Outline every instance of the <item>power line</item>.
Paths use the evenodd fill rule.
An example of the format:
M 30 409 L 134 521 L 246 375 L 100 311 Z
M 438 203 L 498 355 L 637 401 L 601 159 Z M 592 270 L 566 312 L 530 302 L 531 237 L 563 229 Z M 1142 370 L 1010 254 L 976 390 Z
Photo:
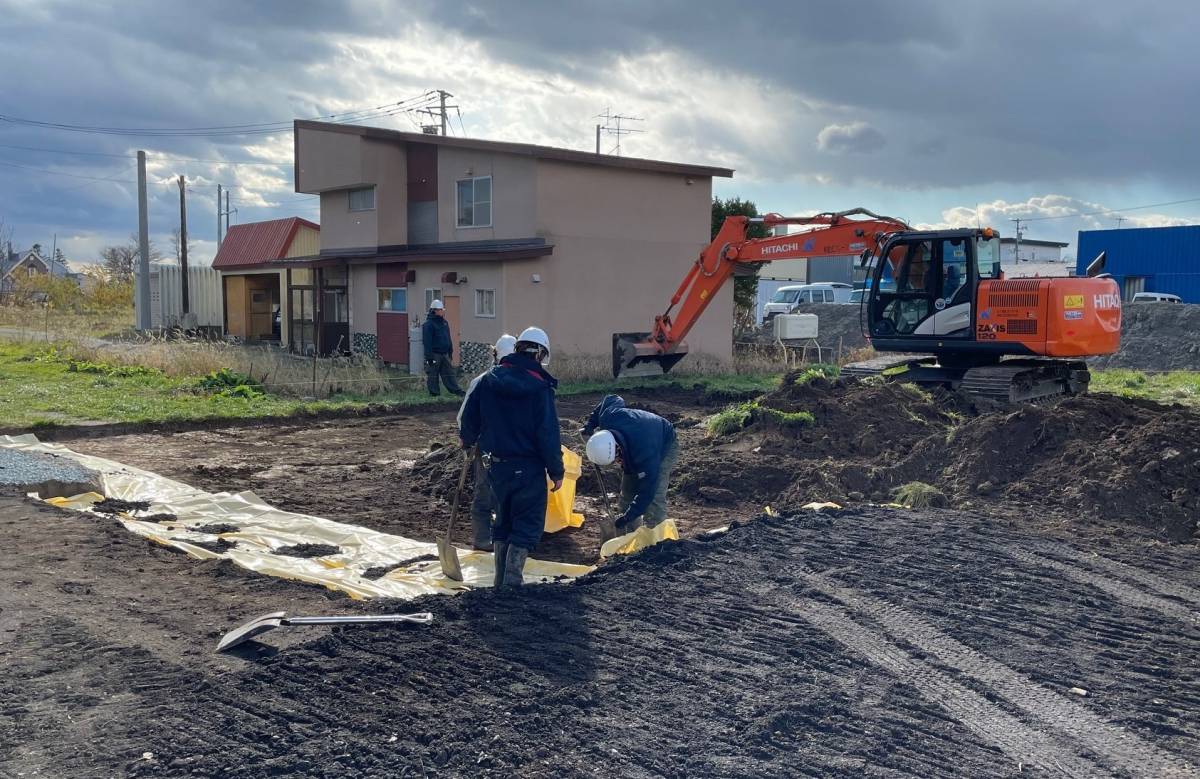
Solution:
M 43 129 L 87 134 L 159 137 L 212 137 L 279 133 L 291 127 L 293 120 L 235 125 L 165 128 L 119 127 L 80 125 L 46 121 L 0 114 L 0 122 Z M 342 123 L 350 123 L 389 116 L 399 113 L 419 110 L 435 100 L 437 93 L 432 90 L 419 95 L 372 108 L 312 117 L 310 121 L 330 121 Z

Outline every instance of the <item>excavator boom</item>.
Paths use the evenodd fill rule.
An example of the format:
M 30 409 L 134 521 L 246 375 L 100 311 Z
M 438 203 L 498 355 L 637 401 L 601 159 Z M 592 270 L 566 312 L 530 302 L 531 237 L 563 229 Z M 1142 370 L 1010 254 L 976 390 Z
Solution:
M 876 250 L 888 234 L 909 229 L 901 220 L 877 215 L 864 209 L 824 213 L 808 217 L 784 217 L 774 213 L 761 217 L 729 216 L 710 244 L 701 252 L 672 297 L 667 309 L 655 318 L 652 331 L 613 334 L 613 377 L 663 374 L 672 369 L 688 352 L 684 339 L 719 291 L 733 275 L 738 265 L 793 259 L 841 256 Z M 759 222 L 769 229 L 781 225 L 800 225 L 810 229 L 796 233 L 760 238 L 748 238 L 748 229 Z

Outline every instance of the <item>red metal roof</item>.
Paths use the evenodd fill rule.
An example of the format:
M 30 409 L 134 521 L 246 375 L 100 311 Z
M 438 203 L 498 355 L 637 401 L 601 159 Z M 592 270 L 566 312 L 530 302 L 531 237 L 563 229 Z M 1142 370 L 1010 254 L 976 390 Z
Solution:
M 298 217 L 235 225 L 230 227 L 214 260 L 212 267 L 222 269 L 251 267 L 266 264 L 284 257 L 299 227 L 303 225 L 319 231 L 319 225 Z

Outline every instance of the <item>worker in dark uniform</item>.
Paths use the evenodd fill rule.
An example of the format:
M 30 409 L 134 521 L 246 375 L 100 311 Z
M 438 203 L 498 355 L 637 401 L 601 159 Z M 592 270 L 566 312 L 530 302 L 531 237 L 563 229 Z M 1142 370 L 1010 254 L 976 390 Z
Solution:
M 460 397 L 465 394 L 457 384 L 452 363 L 453 345 L 449 324 L 444 318 L 444 306 L 441 300 L 434 299 L 432 303 L 426 320 L 422 326 L 422 337 L 427 378 L 427 388 L 430 395 L 437 396 L 441 393 L 439 381 L 445 384 L 448 391 Z
M 623 513 L 614 521 L 618 534 L 630 533 L 643 525 L 654 527 L 667 518 L 667 491 L 670 475 L 679 455 L 675 429 L 669 421 L 651 412 L 627 408 L 622 397 L 609 395 L 603 399 L 590 416 L 581 434 L 589 437 L 586 447 L 586 455 L 594 463 L 603 467 L 620 460 L 623 470 L 619 508 Z
M 514 587 L 523 584 L 523 569 L 528 555 L 539 541 L 544 530 L 547 501 L 547 476 L 554 492 L 561 488 L 565 471 L 562 457 L 559 425 L 555 403 L 556 380 L 543 368 L 550 355 L 548 335 L 539 328 L 530 327 L 519 335 L 513 352 L 482 378 L 466 402 L 459 431 L 464 447 L 479 446 L 495 501 L 496 517 L 492 531 L 496 570 L 495 587 Z
M 471 509 L 471 515 L 473 527 L 473 548 L 482 551 L 494 551 L 491 537 L 495 500 L 481 459 L 476 458 L 474 472 L 474 488 Z M 492 366 L 498 365 L 500 360 L 513 352 L 517 340 L 513 335 L 503 334 L 496 342 L 492 350 L 493 359 Z M 463 415 L 468 401 L 482 379 L 489 373 L 489 369 L 473 379 L 469 384 L 457 417 L 461 431 Z

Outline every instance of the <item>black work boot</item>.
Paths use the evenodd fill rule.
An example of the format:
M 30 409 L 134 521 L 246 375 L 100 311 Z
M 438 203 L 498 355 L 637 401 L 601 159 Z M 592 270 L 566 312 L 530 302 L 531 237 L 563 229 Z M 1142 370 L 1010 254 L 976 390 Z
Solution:
M 503 581 L 504 588 L 523 586 L 523 569 L 528 556 L 529 550 L 515 545 L 509 545 L 506 551 L 506 560 Z
M 504 583 L 506 571 L 507 556 L 510 546 L 508 543 L 494 542 L 494 565 L 495 569 L 494 588 L 500 588 Z

